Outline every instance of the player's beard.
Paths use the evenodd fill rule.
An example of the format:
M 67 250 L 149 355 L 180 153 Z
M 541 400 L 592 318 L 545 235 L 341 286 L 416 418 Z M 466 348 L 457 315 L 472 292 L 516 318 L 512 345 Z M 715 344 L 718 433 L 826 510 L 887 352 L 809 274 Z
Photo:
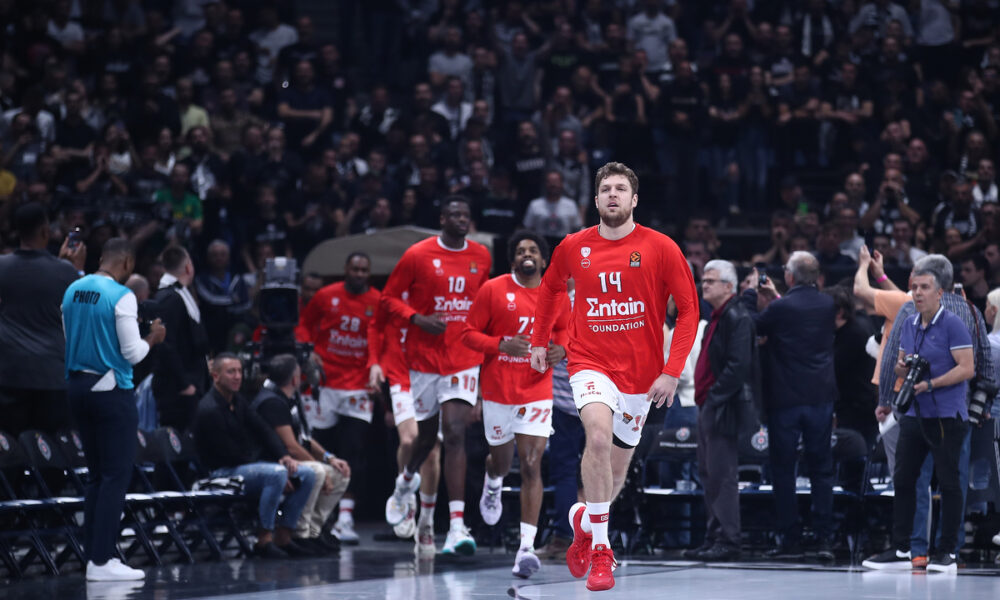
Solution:
M 630 219 L 633 211 L 631 206 L 622 205 L 618 206 L 621 210 L 615 214 L 611 214 L 606 210 L 599 210 L 599 214 L 602 224 L 609 228 L 616 228 L 622 225 Z
M 516 270 L 518 274 L 523 276 L 530 277 L 534 275 L 538 272 L 538 264 L 532 260 L 531 266 L 526 266 L 524 261 L 518 263 Z

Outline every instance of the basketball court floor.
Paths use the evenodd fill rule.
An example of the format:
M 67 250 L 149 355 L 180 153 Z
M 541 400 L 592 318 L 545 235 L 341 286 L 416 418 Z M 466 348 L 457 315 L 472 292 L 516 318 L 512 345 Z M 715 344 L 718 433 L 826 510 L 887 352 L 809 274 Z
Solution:
M 583 580 L 573 579 L 563 563 L 544 563 L 541 571 L 527 581 L 514 578 L 510 573 L 513 557 L 498 549 L 481 548 L 474 557 L 450 557 L 438 555 L 435 559 L 415 561 L 410 543 L 375 541 L 367 530 L 359 547 L 345 548 L 337 558 L 273 561 L 232 559 L 227 561 L 149 568 L 145 582 L 87 583 L 79 571 L 56 577 L 37 577 L 0 586 L 0 598 L 5 600 L 52 599 L 123 599 L 304 600 L 334 599 L 355 600 L 424 600 L 557 599 L 650 600 L 656 599 L 733 600 L 883 600 L 892 598 L 930 600 L 983 600 L 1000 598 L 1000 569 L 961 569 L 958 575 L 869 572 L 844 566 L 822 568 L 816 565 L 751 562 L 713 565 L 647 558 L 623 560 L 616 574 L 616 587 L 606 592 L 589 592 Z

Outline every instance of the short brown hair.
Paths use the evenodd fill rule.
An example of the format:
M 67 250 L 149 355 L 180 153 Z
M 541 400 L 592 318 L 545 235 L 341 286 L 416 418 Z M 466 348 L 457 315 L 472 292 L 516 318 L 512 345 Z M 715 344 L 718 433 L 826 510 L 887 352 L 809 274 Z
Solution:
M 602 181 L 610 176 L 616 175 L 620 175 L 627 178 L 634 194 L 638 194 L 639 184 L 638 179 L 633 170 L 628 167 L 624 164 L 619 162 L 608 162 L 596 172 L 595 179 L 595 195 Z

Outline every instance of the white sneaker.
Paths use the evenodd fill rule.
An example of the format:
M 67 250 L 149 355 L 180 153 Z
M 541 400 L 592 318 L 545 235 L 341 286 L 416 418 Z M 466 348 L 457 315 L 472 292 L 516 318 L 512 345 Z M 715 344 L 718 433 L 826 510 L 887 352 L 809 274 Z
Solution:
M 445 543 L 442 549 L 442 554 L 457 554 L 466 556 L 470 556 L 474 554 L 476 549 L 476 543 L 465 524 L 460 526 L 451 528 L 447 535 Z
M 484 479 L 483 489 L 479 504 L 482 517 L 486 524 L 492 526 L 497 524 L 502 516 L 503 508 L 500 488 L 494 489 L 490 488 L 488 484 L 488 475 Z
M 135 581 L 144 579 L 145 575 L 142 570 L 131 568 L 124 564 L 117 557 L 109 560 L 103 565 L 99 566 L 92 562 L 87 562 L 86 573 L 86 579 L 89 581 Z
M 434 537 L 433 524 L 422 524 L 417 527 L 417 531 L 415 537 L 415 554 L 419 557 L 432 557 L 437 553 Z
M 535 554 L 533 548 L 522 548 L 517 551 L 514 566 L 512 570 L 512 574 L 517 577 L 526 579 L 539 570 L 541 565 L 540 560 Z
M 341 519 L 336 522 L 330 533 L 339 540 L 343 545 L 357 545 L 359 542 L 359 535 L 355 532 L 353 519 Z
M 403 521 L 406 517 L 408 500 L 419 488 L 421 480 L 419 473 L 415 473 L 409 482 L 405 481 L 402 474 L 397 477 L 393 494 L 386 501 L 385 513 L 386 521 L 390 526 L 394 526 Z
M 410 495 L 407 500 L 406 515 L 403 521 L 394 526 L 393 529 L 396 536 L 402 539 L 408 539 L 414 537 L 416 530 L 416 501 L 414 495 Z

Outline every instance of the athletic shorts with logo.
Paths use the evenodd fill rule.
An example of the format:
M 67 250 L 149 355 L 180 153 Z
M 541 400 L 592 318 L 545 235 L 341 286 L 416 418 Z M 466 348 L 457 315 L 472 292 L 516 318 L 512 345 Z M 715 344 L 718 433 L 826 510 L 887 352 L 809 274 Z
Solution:
M 625 394 L 619 391 L 616 385 L 604 374 L 591 370 L 582 370 L 571 376 L 570 381 L 576 406 L 578 410 L 591 403 L 603 403 L 613 410 L 613 432 L 615 437 L 627 446 L 636 447 L 641 439 L 641 431 L 650 407 L 647 394 Z
M 340 390 L 323 387 L 320 391 L 320 413 L 331 412 L 339 416 L 351 417 L 371 423 L 372 419 L 373 404 L 366 390 Z
M 544 400 L 516 405 L 510 405 L 484 400 L 483 407 L 483 420 L 487 442 L 492 446 L 499 446 L 514 440 L 516 434 L 528 435 L 548 438 L 552 434 L 551 419 L 553 404 L 553 400 Z
M 414 411 L 417 421 L 423 421 L 431 418 L 438 414 L 441 404 L 450 400 L 460 400 L 474 406 L 477 402 L 479 379 L 479 367 L 477 366 L 453 374 L 443 375 L 414 371 L 410 371 L 411 392 L 414 404 Z

